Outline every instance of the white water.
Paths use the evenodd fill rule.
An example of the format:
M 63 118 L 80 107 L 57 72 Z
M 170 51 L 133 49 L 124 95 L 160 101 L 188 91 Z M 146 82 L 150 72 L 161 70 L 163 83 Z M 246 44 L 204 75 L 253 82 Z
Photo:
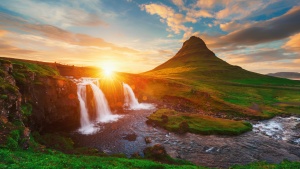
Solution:
M 298 145 L 300 144 L 300 141 L 299 134 L 296 129 L 295 130 L 296 125 L 300 123 L 300 118 L 295 117 L 291 116 L 293 117 L 288 117 L 284 118 L 280 117 L 276 117 L 272 119 L 264 121 L 258 122 L 259 123 L 253 125 L 253 130 L 255 133 L 259 133 L 274 139 L 279 140 L 287 141 Z
M 91 87 L 94 95 L 96 107 L 97 119 L 98 122 L 106 122 L 115 121 L 122 116 L 116 115 L 112 115 L 112 114 L 107 101 L 104 94 L 99 87 L 92 82 L 89 83 L 89 84 Z
M 88 110 L 86 106 L 87 101 L 86 98 L 86 84 L 82 83 L 79 83 L 77 86 L 77 93 L 80 105 L 81 119 L 80 118 L 81 128 L 79 130 L 80 133 L 85 134 L 91 134 L 96 132 L 100 129 L 94 127 L 94 125 L 89 119 Z
M 134 110 L 149 109 L 153 109 L 154 107 L 154 105 L 146 103 L 139 103 L 137 98 L 136 98 L 134 93 L 131 87 L 127 84 L 123 83 L 124 95 L 125 98 L 124 103 L 124 107 L 130 110 Z
M 112 114 L 105 96 L 99 87 L 99 83 L 98 79 L 86 78 L 82 78 L 84 79 L 80 79 L 72 80 L 77 83 L 77 93 L 80 105 L 80 109 L 81 117 L 80 121 L 81 125 L 79 132 L 82 134 L 91 134 L 96 133 L 100 129 L 96 124 L 95 122 L 99 122 L 100 122 L 104 123 L 118 120 L 118 119 L 123 116 L 117 115 L 112 115 Z M 88 101 L 86 97 L 86 86 L 89 85 L 92 89 L 95 101 L 96 108 L 96 115 L 97 113 L 96 121 L 91 121 L 89 117 L 87 106 Z

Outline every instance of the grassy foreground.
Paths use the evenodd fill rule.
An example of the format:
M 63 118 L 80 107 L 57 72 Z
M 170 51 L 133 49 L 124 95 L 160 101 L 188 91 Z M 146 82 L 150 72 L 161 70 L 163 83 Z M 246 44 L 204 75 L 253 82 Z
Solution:
M 250 123 L 242 121 L 237 121 L 226 119 L 216 118 L 209 116 L 199 114 L 183 113 L 178 112 L 173 110 L 165 109 L 159 109 L 148 117 L 152 121 L 168 130 L 178 132 L 189 132 L 199 134 L 217 134 L 236 135 L 240 134 L 244 132 L 252 130 L 252 127 Z
M 197 168 L 201 168 L 196 166 L 190 165 L 182 165 L 178 166 L 174 165 L 162 164 L 148 160 L 133 159 L 110 157 L 87 156 L 79 155 L 69 155 L 65 154 L 55 151 L 49 151 L 46 153 L 26 151 L 11 151 L 7 149 L 0 149 L 0 157 L 1 155 L 0 164 L 0 168 L 31 168 L 29 169 L 38 168 L 57 168 L 55 169 L 64 168 L 101 168 L 105 169 L 110 168 L 126 169 L 131 168 L 147 168 L 151 169 L 160 168 L 175 168 L 173 169 L 180 168 L 190 168 L 188 169 Z
M 140 169 L 138 168 L 145 169 L 196 169 L 207 168 L 193 165 L 172 165 L 155 162 L 149 160 L 108 157 L 89 156 L 79 155 L 71 155 L 65 154 L 55 151 L 50 151 L 42 153 L 40 152 L 22 151 L 24 150 L 13 151 L 6 149 L 0 149 L 0 168 L 22 168 L 26 169 L 43 168 L 55 169 L 66 168 L 70 168 L 74 169 L 79 168 L 103 168 L 108 169 L 112 168 L 117 169 L 126 169 L 131 168 Z M 284 161 L 279 164 L 271 164 L 263 162 L 258 162 L 249 164 L 244 166 L 240 165 L 232 166 L 231 169 L 259 169 L 263 168 L 268 169 L 293 169 L 300 168 L 300 162 L 295 162 Z

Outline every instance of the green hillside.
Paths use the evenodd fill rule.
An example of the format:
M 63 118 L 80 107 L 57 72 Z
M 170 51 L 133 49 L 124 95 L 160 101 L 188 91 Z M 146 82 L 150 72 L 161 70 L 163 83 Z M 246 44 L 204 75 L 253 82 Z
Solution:
M 170 103 L 169 109 L 174 109 L 178 112 L 195 113 L 212 116 L 218 118 L 225 118 L 238 120 L 261 119 L 271 118 L 276 115 L 285 114 L 300 114 L 300 81 L 296 81 L 287 79 L 273 77 L 252 72 L 245 70 L 238 66 L 231 65 L 217 57 L 213 52 L 208 49 L 203 40 L 197 37 L 192 37 L 185 42 L 177 54 L 169 60 L 150 71 L 146 72 L 140 75 L 149 78 L 153 78 L 160 82 L 148 82 L 144 92 L 157 97 L 162 100 L 166 97 L 176 97 L 176 99 L 165 101 Z M 164 126 L 172 126 L 169 123 Z M 175 130 L 175 127 L 170 130 Z

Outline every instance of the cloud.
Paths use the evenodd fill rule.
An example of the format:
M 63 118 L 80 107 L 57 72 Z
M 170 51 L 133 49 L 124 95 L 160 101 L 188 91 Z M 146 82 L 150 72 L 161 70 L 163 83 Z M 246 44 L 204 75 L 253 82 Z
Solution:
M 248 63 L 263 62 L 273 61 L 286 60 L 292 60 L 300 57 L 295 53 L 287 53 L 289 52 L 283 49 L 260 49 L 260 50 L 248 53 L 237 54 L 233 53 L 225 54 L 223 55 L 225 60 L 229 62 L 234 64 L 238 64 L 242 63 L 244 64 Z
M 187 12 L 186 17 L 189 19 L 187 20 L 193 23 L 196 23 L 198 18 L 212 18 L 213 16 L 209 11 L 205 10 L 197 10 L 189 9 Z
M 234 20 L 238 20 L 246 17 L 252 14 L 253 14 L 254 11 L 262 10 L 268 6 L 277 1 L 271 0 L 265 0 L 259 1 L 255 0 L 257 1 L 231 1 L 223 2 L 223 5 L 225 5 L 225 8 L 221 10 L 216 13 L 216 18 L 219 19 Z
M 288 50 L 295 51 L 296 51 L 300 52 L 300 33 L 299 33 L 297 34 L 296 34 L 292 36 L 289 37 L 289 39 L 282 47 Z
M 5 35 L 7 32 L 6 30 L 0 30 L 0 37 Z
M 244 29 L 249 27 L 253 25 L 255 22 L 248 21 L 246 22 L 240 23 L 236 21 L 230 21 L 232 22 L 228 22 L 226 23 L 220 24 L 220 28 L 224 31 L 228 32 L 232 32 L 238 30 Z
M 187 31 L 189 28 L 183 25 L 185 24 L 182 23 L 187 22 L 187 21 L 183 14 L 177 13 L 172 8 L 162 4 L 149 3 L 151 4 L 146 4 L 140 5 L 141 10 L 145 10 L 147 12 L 152 15 L 159 15 L 161 18 L 161 22 L 165 23 L 168 25 L 169 29 L 167 29 L 167 30 L 176 34 L 178 34 L 182 31 Z
M 173 3 L 181 9 L 186 9 L 184 4 L 183 0 L 172 0 Z
M 107 42 L 105 40 L 87 35 L 83 34 L 73 33 L 57 27 L 49 25 L 37 24 L 32 24 L 22 19 L 0 13 L 0 20 L 1 24 L 0 27 L 9 29 L 10 28 L 18 29 L 18 31 L 21 31 L 26 32 L 30 34 L 35 34 L 39 36 L 46 37 L 46 38 L 59 41 L 73 45 L 84 46 L 91 46 L 103 48 L 108 47 L 112 49 L 117 51 L 117 50 L 129 53 L 139 53 L 136 50 L 124 47 L 121 47 L 117 45 Z M 34 36 L 36 40 L 40 40 L 44 42 L 45 38 L 42 38 L 38 39 L 37 36 Z
M 230 43 L 236 45 L 253 45 L 283 39 L 293 35 L 294 34 L 300 32 L 300 6 L 298 6 L 293 8 L 285 14 L 276 18 L 271 19 L 266 21 L 254 24 L 247 28 L 230 33 L 229 34 L 224 36 L 219 39 L 225 42 Z
M 1 6 L 20 15 L 25 18 L 29 18 L 34 21 L 41 23 L 45 23 L 58 26 L 64 28 L 72 26 L 96 26 L 101 25 L 106 27 L 107 23 L 100 19 L 96 13 L 92 13 L 80 7 L 76 2 L 72 3 L 66 4 L 66 2 L 62 3 L 57 3 L 53 2 L 48 4 L 47 1 L 32 1 L 34 0 L 18 1 L 12 0 L 10 1 L 5 1 L 1 2 L 0 6 Z M 96 5 L 96 1 L 90 0 L 87 2 Z
M 35 51 L 23 49 L 13 46 L 2 40 L 0 42 L 0 55 L 3 56 L 15 56 L 26 55 L 35 53 Z
M 218 5 L 222 5 L 227 1 L 223 0 L 199 0 L 196 2 L 196 6 L 200 8 L 213 8 Z
M 151 4 L 144 4 L 140 5 L 140 9 L 143 10 L 152 15 L 156 15 L 160 16 L 160 20 L 162 23 L 166 23 L 168 27 L 166 30 L 175 34 L 180 34 L 182 30 L 184 32 L 183 37 L 181 41 L 188 39 L 190 36 L 195 35 L 200 33 L 198 32 L 193 32 L 193 27 L 188 27 L 183 24 L 190 22 L 192 23 L 196 23 L 198 18 L 214 17 L 209 12 L 205 10 L 196 10 L 187 8 L 184 6 L 184 2 L 181 0 L 173 0 L 172 2 L 176 5 L 182 10 L 187 10 L 186 15 L 182 14 L 183 13 L 178 13 L 172 8 L 163 4 L 149 3 Z M 169 33 L 168 37 L 173 37 Z

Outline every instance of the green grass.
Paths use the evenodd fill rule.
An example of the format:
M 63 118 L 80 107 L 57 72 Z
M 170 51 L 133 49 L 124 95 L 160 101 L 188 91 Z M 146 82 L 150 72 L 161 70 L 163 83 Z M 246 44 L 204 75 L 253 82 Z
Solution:
M 178 132 L 180 129 L 180 124 L 185 121 L 188 125 L 188 132 L 200 134 L 218 134 L 235 135 L 243 133 L 251 130 L 252 128 L 251 124 L 247 122 L 230 120 L 226 119 L 216 118 L 209 116 L 197 114 L 185 113 L 175 112 L 177 111 L 166 109 L 159 109 L 148 117 L 151 121 L 153 121 L 168 130 Z M 162 116 L 167 116 L 168 120 L 167 121 L 163 121 Z
M 37 75 L 44 76 L 58 76 L 59 74 L 59 72 L 55 69 L 49 66 L 40 64 L 36 64 L 23 61 L 13 60 L 12 61 L 13 65 L 15 69 L 26 71 L 26 69 L 37 74 Z M 23 75 L 18 75 L 21 76 Z
M 283 161 L 281 163 L 277 164 L 271 164 L 264 162 L 257 162 L 251 163 L 247 165 L 241 166 L 243 165 L 236 165 L 229 168 L 232 169 L 295 169 L 300 168 L 300 162 Z
M 179 168 L 177 169 L 186 168 L 190 169 L 195 168 L 201 168 L 193 165 L 177 165 L 179 166 L 174 165 L 162 164 L 148 160 L 137 159 L 133 159 L 110 157 L 87 156 L 75 155 L 69 155 L 65 154 L 55 151 L 49 151 L 44 153 L 38 152 L 24 151 L 18 150 L 20 151 L 11 151 L 7 149 L 0 149 L 0 157 L 1 155 L 0 164 L 0 168 L 28 168 L 32 169 L 37 168 L 53 168 L 57 169 L 64 168 L 104 168 L 102 169 L 113 168 L 119 169 L 136 168 L 166 169 Z

